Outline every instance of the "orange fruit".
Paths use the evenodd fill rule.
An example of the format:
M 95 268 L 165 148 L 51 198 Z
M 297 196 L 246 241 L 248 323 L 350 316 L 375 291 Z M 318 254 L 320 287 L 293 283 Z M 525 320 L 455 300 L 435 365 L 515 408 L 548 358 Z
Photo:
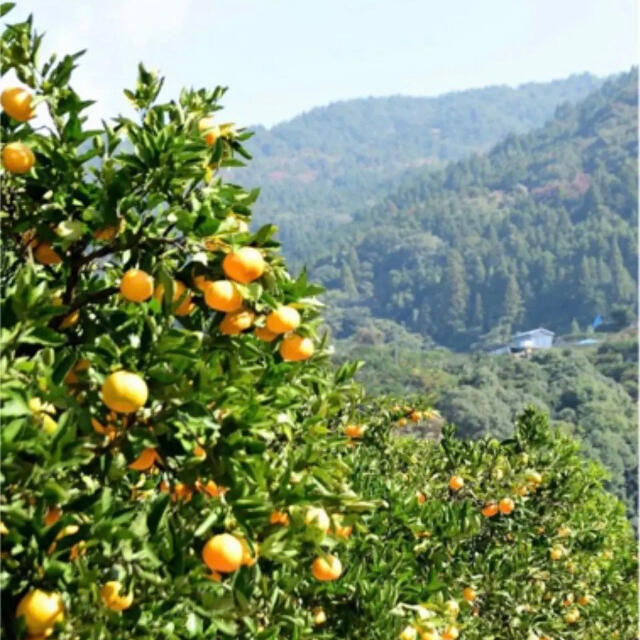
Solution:
M 133 604 L 133 594 L 121 595 L 120 593 L 123 586 L 119 581 L 108 581 L 101 589 L 101 596 L 106 606 L 110 609 L 116 611 L 122 611 L 127 609 Z
M 243 304 L 243 298 L 241 294 L 231 281 L 227 280 L 220 280 L 216 281 L 205 281 L 201 289 L 204 294 L 205 303 L 212 309 L 219 311 L 232 312 L 241 308 Z
M 286 333 L 295 329 L 299 326 L 301 319 L 297 310 L 290 306 L 280 306 L 268 315 L 265 322 L 267 329 L 276 334 Z
M 418 631 L 415 626 L 411 625 L 407 625 L 399 635 L 399 640 L 416 640 L 418 636 Z
M 328 532 L 331 525 L 330 519 L 325 509 L 318 507 L 309 507 L 305 514 L 305 524 L 318 529 L 324 532 Z
M 514 501 L 510 498 L 504 498 L 499 501 L 498 507 L 501 514 L 508 515 L 513 512 L 515 506 Z
M 140 454 L 133 462 L 128 465 L 130 469 L 138 471 L 144 471 L 149 469 L 153 466 L 156 461 L 158 457 L 155 448 L 145 448 Z
M 205 275 L 197 275 L 193 277 L 193 286 L 197 289 L 201 291 L 205 291 L 204 290 L 206 283 L 210 282 Z
M 320 607 L 316 607 L 313 611 L 313 619 L 314 625 L 321 625 L 325 623 L 327 619 L 325 611 Z
M 174 279 L 173 286 L 173 310 L 176 316 L 185 316 L 190 314 L 195 309 L 195 305 L 192 302 L 192 295 L 183 282 Z M 164 295 L 164 287 L 162 284 L 158 284 L 155 288 L 153 295 L 155 300 L 161 303 Z
M 91 367 L 91 362 L 85 359 L 80 359 L 74 366 L 66 375 L 64 379 L 65 383 L 70 385 L 73 384 L 77 384 L 79 380 L 77 373 L 83 372 L 87 370 Z
M 255 315 L 251 310 L 243 309 L 238 310 L 226 314 L 219 326 L 221 332 L 226 335 L 239 335 L 243 331 L 251 327 L 254 321 Z
M 466 587 L 463 591 L 463 596 L 464 600 L 468 602 L 472 602 L 476 599 L 477 595 L 476 590 L 471 587 Z
M 482 516 L 489 518 L 495 516 L 498 512 L 499 509 L 497 504 L 494 502 L 490 502 L 485 505 L 482 510 Z
M 102 399 L 106 406 L 118 413 L 131 413 L 136 411 L 146 403 L 148 396 L 148 389 L 146 383 L 139 375 L 123 370 L 119 370 L 109 375 L 105 380 L 101 390 Z
M 260 251 L 252 247 L 243 247 L 236 251 L 228 253 L 225 257 L 222 264 L 225 274 L 231 279 L 244 284 L 249 283 L 259 278 L 263 273 L 265 269 L 265 262 Z
M 22 174 L 27 172 L 35 165 L 35 156 L 28 146 L 19 142 L 14 142 L 6 144 L 2 150 L 1 159 L 3 167 L 8 171 L 12 173 Z
M 243 545 L 237 538 L 229 534 L 225 533 L 216 535 L 209 539 L 204 546 L 202 552 L 202 558 L 204 562 L 212 571 L 216 571 L 222 573 L 228 573 L 236 571 L 242 565 L 243 553 Z
M 192 498 L 193 492 L 185 483 L 179 482 L 174 486 L 174 490 L 172 496 L 172 501 L 176 502 L 181 499 L 185 501 L 185 502 L 189 502 Z
M 30 119 L 34 116 L 34 112 L 31 107 L 32 95 L 24 89 L 19 87 L 12 87 L 4 90 L 0 96 L 0 102 L 4 111 L 12 118 L 19 121 L 24 122 Z
M 204 491 L 211 497 L 216 498 L 220 496 L 224 492 L 223 488 L 218 486 L 213 480 L 209 480 L 205 486 L 204 484 Z
M 193 451 L 193 455 L 196 457 L 201 458 L 206 458 L 206 452 L 204 448 L 197 444 L 194 447 Z
M 573 624 L 577 622 L 580 618 L 580 611 L 577 609 L 572 609 L 566 613 L 564 617 L 565 621 L 569 624 Z
M 332 518 L 334 527 L 334 530 L 337 537 L 348 539 L 351 535 L 354 528 L 350 525 L 342 525 L 343 520 L 343 516 L 340 514 L 333 514 Z
M 320 581 L 332 581 L 339 578 L 342 572 L 342 565 L 339 559 L 335 556 L 331 555 L 327 555 L 326 557 L 319 556 L 313 561 L 311 570 L 313 577 Z
M 456 475 L 451 477 L 448 484 L 449 488 L 453 491 L 458 491 L 463 488 L 464 484 L 464 480 L 460 475 Z
M 49 242 L 45 241 L 38 244 L 35 250 L 34 255 L 35 259 L 40 263 L 46 265 L 52 265 L 62 263 L 62 259 Z
M 397 422 L 397 426 L 401 427 L 405 427 L 407 424 L 407 419 L 405 418 L 400 418 Z
M 280 346 L 279 352 L 283 360 L 293 362 L 306 360 L 312 356 L 315 350 L 313 342 L 310 338 L 304 337 L 298 334 L 293 334 L 284 338 Z
M 261 340 L 265 342 L 271 342 L 277 338 L 278 334 L 274 333 L 265 327 L 256 327 L 254 331 L 255 335 Z
M 426 498 L 425 494 L 421 492 L 417 492 L 417 494 L 416 495 L 418 504 L 423 504 L 425 503 L 427 498 Z
M 442 640 L 456 640 L 459 636 L 459 631 L 457 627 L 450 625 L 443 631 L 442 636 Z
M 343 432 L 347 436 L 351 438 L 356 438 L 354 439 L 360 438 L 365 434 L 366 429 L 363 425 L 351 424 L 345 427 Z
M 149 299 L 153 294 L 154 290 L 153 285 L 153 279 L 149 274 L 142 270 L 136 269 L 129 269 L 123 276 L 120 283 L 120 291 L 122 296 L 126 299 L 133 302 L 142 302 Z
M 286 526 L 290 525 L 290 520 L 288 514 L 284 512 L 278 511 L 273 511 L 270 515 L 270 524 L 280 524 Z
M 549 552 L 551 560 L 558 560 L 562 558 L 565 554 L 565 551 L 563 547 L 557 546 L 555 546 L 551 548 Z
M 44 633 L 48 635 L 50 631 L 57 622 L 61 622 L 64 618 L 64 607 L 61 596 L 57 593 L 53 592 L 46 592 L 39 589 L 35 589 L 24 595 L 17 606 L 16 615 L 17 618 L 24 616 L 25 625 L 30 634 Z
M 220 134 L 220 127 L 215 122 L 213 117 L 209 116 L 201 119 L 198 123 L 198 129 L 200 133 L 202 133 L 206 143 L 210 146 L 214 145 Z
M 418 411 L 413 411 L 409 416 L 410 420 L 415 423 L 419 423 L 422 418 L 422 413 Z

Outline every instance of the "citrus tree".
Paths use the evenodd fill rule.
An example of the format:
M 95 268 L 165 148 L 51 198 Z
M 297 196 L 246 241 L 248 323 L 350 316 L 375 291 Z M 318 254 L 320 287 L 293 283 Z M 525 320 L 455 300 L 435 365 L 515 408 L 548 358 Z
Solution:
M 319 336 L 319 287 L 287 271 L 274 238 L 274 226 L 251 229 L 251 207 L 258 195 L 221 177 L 249 157 L 242 144 L 249 135 L 218 117 L 224 89 L 184 91 L 176 101 L 159 102 L 162 79 L 140 66 L 136 88 L 125 93 L 138 113 L 88 130 L 84 113 L 89 104 L 69 84 L 78 55 L 39 61 L 40 38 L 29 21 L 8 26 L 2 37 L 3 72 L 14 71 L 20 84 L 2 92 L 2 271 L 0 275 L 2 465 L 0 506 L 2 555 L 2 634 L 9 638 L 294 638 L 511 639 L 630 637 L 636 621 L 633 538 L 619 503 L 600 488 L 601 470 L 579 458 L 574 444 L 551 432 L 543 416 L 528 411 L 510 441 L 460 441 L 447 426 L 441 444 L 397 436 L 406 425 L 442 425 L 425 401 L 370 400 L 352 380 L 357 364 L 331 367 L 326 339 Z

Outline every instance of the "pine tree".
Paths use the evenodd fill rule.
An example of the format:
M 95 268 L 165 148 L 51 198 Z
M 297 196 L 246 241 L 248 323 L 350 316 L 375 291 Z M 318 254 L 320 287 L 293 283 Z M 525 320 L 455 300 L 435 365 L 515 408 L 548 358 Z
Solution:
M 506 321 L 513 325 L 517 324 L 523 318 L 524 305 L 520 289 L 515 274 L 511 274 L 507 282 L 503 303 L 503 312 L 502 314 Z

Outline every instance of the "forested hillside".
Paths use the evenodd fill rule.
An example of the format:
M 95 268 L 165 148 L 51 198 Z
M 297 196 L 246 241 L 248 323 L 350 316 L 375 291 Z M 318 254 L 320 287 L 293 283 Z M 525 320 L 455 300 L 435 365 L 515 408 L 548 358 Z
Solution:
M 313 237 L 318 257 L 311 265 L 313 276 L 321 279 L 330 290 L 329 300 L 341 309 L 332 315 L 333 328 L 343 337 L 368 324 L 368 317 L 386 318 L 452 349 L 497 345 L 515 330 L 542 325 L 559 333 L 590 323 L 597 314 L 629 321 L 634 315 L 636 295 L 637 127 L 637 69 L 613 78 L 578 105 L 563 104 L 548 124 L 532 133 L 509 136 L 488 154 L 469 157 L 438 171 L 423 171 L 408 176 L 390 194 L 373 207 L 360 209 L 351 223 L 324 238 Z
M 468 156 L 472 151 L 486 151 L 510 132 L 524 132 L 540 126 L 551 117 L 559 103 L 579 101 L 602 84 L 602 80 L 588 73 L 548 83 L 528 83 L 515 88 L 499 86 L 453 93 L 431 98 L 397 96 L 385 98 L 366 98 L 336 103 L 316 109 L 269 129 L 255 127 L 256 136 L 246 144 L 255 159 L 242 173 L 244 183 L 260 185 L 263 193 L 257 204 L 256 220 L 275 222 L 280 226 L 280 236 L 289 258 L 300 264 L 308 260 L 309 254 L 317 251 L 311 236 L 314 230 L 331 230 L 349 220 L 352 213 L 386 193 L 395 179 L 405 171 L 418 167 L 435 168 L 449 161 Z
M 390 343 L 368 344 L 357 337 L 339 344 L 340 358 L 359 358 L 367 363 L 358 376 L 372 392 L 412 393 L 429 396 L 444 419 L 456 425 L 461 435 L 474 438 L 489 434 L 505 438 L 511 434 L 513 419 L 528 405 L 534 405 L 549 413 L 554 423 L 566 433 L 578 438 L 586 454 L 600 461 L 611 473 L 610 488 L 625 501 L 630 514 L 636 514 L 637 494 L 637 381 L 637 339 L 616 336 L 593 348 L 560 348 L 536 353 L 529 359 L 481 354 L 456 354 L 444 349 L 423 350 L 418 336 L 404 335 L 404 339 Z

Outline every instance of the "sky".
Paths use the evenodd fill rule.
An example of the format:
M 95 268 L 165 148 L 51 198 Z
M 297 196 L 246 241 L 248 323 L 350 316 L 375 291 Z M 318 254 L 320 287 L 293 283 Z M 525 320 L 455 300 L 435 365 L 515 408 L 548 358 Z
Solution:
M 638 59 L 637 0 L 19 0 L 18 5 L 3 21 L 14 22 L 33 12 L 37 31 L 46 31 L 43 53 L 66 53 L 88 48 L 71 85 L 84 97 L 98 101 L 89 114 L 93 123 L 117 113 L 131 113 L 121 90 L 134 85 L 138 61 L 166 76 L 163 98 L 176 97 L 181 87 L 230 86 L 221 120 L 270 126 L 308 110 L 335 101 L 359 97 L 395 95 L 433 96 L 451 91 L 497 84 L 517 85 L 528 81 L 545 81 L 587 71 L 601 76 L 628 69 Z M 12 80 L 3 78 L 2 87 Z

